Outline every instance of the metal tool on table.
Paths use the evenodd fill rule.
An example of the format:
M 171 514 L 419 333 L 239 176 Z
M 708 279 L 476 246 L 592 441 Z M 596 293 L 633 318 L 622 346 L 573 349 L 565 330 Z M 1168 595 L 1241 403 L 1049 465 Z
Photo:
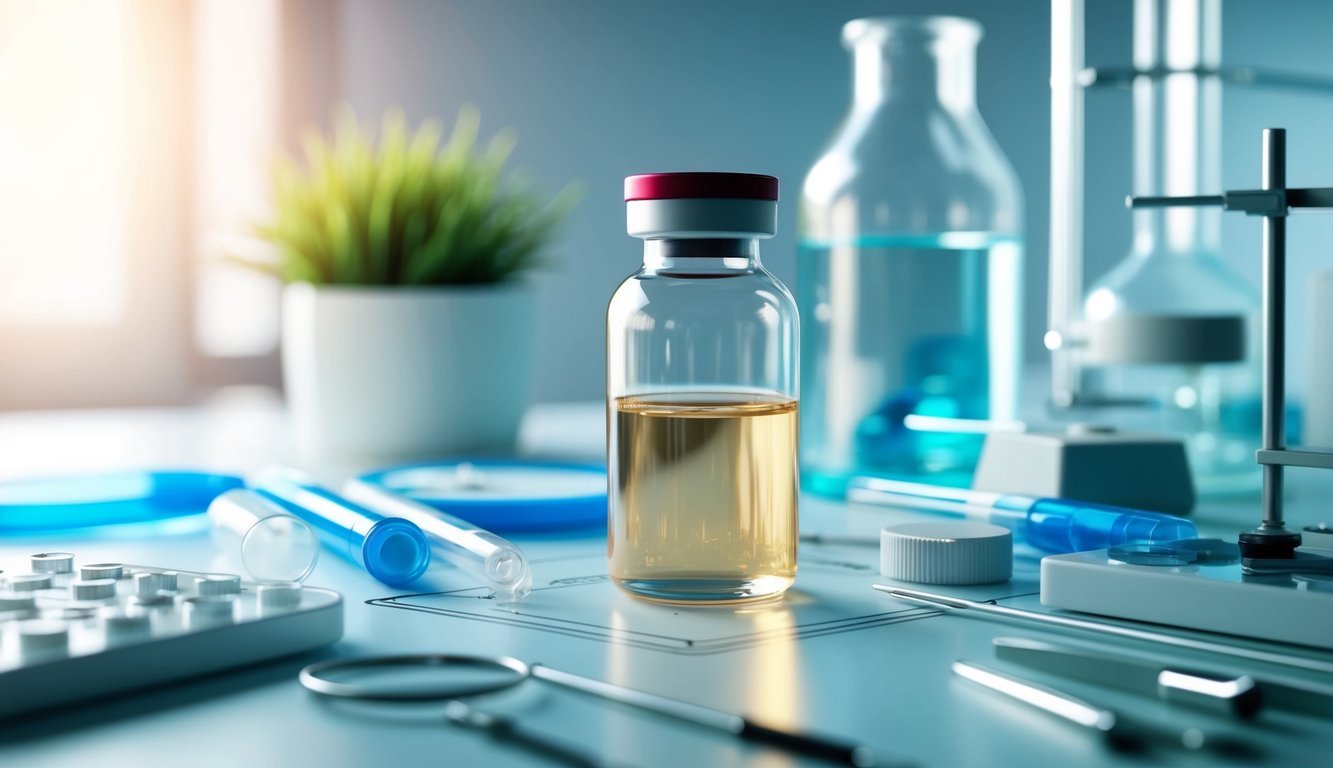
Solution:
M 611 768 L 614 764 L 600 759 L 597 755 L 526 728 L 517 720 L 478 710 L 459 700 L 454 700 L 446 703 L 444 715 L 449 721 L 456 725 L 481 731 L 496 741 L 509 743 L 531 751 L 557 763 L 575 768 Z
M 877 761 L 868 748 L 822 737 L 761 725 L 741 715 L 713 709 L 561 671 L 539 664 L 530 664 L 511 657 L 483 657 L 446 654 L 426 654 L 330 660 L 311 665 L 300 672 L 300 683 L 310 691 L 328 697 L 387 702 L 451 701 L 506 690 L 535 679 L 625 705 L 793 753 L 851 766 L 904 765 Z M 407 685 L 401 676 L 404 671 L 429 672 L 432 682 L 416 680 Z
M 1289 653 L 1284 653 L 1143 629 L 1100 621 L 1001 606 L 991 602 L 982 602 L 884 584 L 876 584 L 872 587 L 900 600 L 940 610 L 951 610 L 961 615 L 1024 624 L 1034 624 L 1066 630 L 1080 631 L 1224 655 L 1241 659 L 1279 665 L 1289 668 L 1333 675 L 1333 661 Z
M 1013 637 L 996 637 L 993 642 L 996 657 L 1002 660 L 1058 675 L 1156 697 L 1173 704 L 1180 704 L 1245 719 L 1254 717 L 1268 707 L 1325 716 L 1333 715 L 1333 688 L 1322 688 L 1308 684 L 1296 685 L 1269 679 L 1166 664 L 1158 660 L 1107 649 Z
M 1156 697 L 1173 704 L 1181 704 L 1243 719 L 1254 718 L 1263 709 L 1263 695 L 1255 680 L 1247 675 L 1222 675 L 1175 667 L 1106 651 L 1088 650 L 1022 638 L 998 637 L 993 641 L 996 658 L 1054 674 Z
M 1122 751 L 1137 751 L 1153 747 L 1163 747 L 1195 752 L 1206 750 L 1233 757 L 1245 756 L 1253 752 L 1247 745 L 1234 739 L 1212 737 L 1196 727 L 1176 728 L 1155 722 L 1128 717 L 1121 712 L 1084 700 L 1050 687 L 1030 682 L 971 661 L 959 660 L 952 665 L 953 671 L 962 677 L 1100 734 L 1110 748 Z

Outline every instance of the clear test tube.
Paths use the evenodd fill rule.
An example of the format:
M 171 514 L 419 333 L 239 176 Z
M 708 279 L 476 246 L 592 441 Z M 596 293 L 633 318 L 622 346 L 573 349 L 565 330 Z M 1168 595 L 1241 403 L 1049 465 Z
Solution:
M 393 587 L 406 586 L 422 576 L 430 564 L 431 546 L 423 531 L 411 521 L 379 512 L 350 501 L 319 485 L 311 478 L 295 470 L 272 468 L 259 472 L 252 480 L 253 489 L 259 495 L 309 524 L 323 544 L 359 565 L 380 582 Z
M 210 520 L 214 543 L 229 556 L 238 560 L 252 579 L 263 582 L 300 582 L 305 580 L 315 567 L 319 552 L 319 542 L 311 526 L 250 490 L 234 489 L 221 494 L 209 505 L 207 513 Z
M 466 521 L 371 484 L 353 478 L 344 485 L 343 492 L 346 497 L 382 514 L 411 521 L 421 528 L 430 541 L 434 555 L 442 561 L 453 564 L 472 575 L 483 579 L 494 591 L 499 602 L 515 602 L 527 596 L 531 590 L 532 578 L 529 564 L 518 547 L 503 538 Z

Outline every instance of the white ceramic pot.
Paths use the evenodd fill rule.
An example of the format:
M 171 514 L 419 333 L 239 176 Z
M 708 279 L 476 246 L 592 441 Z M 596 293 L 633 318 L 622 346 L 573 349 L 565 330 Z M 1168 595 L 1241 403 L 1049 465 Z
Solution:
M 303 461 L 361 465 L 379 465 L 462 454 L 511 453 L 530 397 L 536 329 L 535 290 L 522 284 L 445 287 L 356 287 L 291 284 L 283 295 L 283 365 L 287 395 L 296 430 L 297 445 Z

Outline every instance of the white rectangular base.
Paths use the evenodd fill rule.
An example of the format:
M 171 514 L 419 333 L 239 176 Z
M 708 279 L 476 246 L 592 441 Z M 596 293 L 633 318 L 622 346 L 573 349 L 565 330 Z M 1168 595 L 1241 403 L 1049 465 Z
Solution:
M 1333 592 L 1312 590 L 1288 576 L 1242 577 L 1240 565 L 1194 565 L 1175 567 L 1132 565 L 1107 559 L 1107 549 L 1046 557 L 1041 562 L 1040 601 L 1047 607 L 1162 624 L 1186 629 L 1210 631 L 1264 640 L 1291 643 L 1333 650 Z

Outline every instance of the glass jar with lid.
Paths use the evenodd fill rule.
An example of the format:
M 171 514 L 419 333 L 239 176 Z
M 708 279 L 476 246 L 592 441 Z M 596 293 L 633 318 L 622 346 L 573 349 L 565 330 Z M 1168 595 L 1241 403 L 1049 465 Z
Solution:
M 770 176 L 730 173 L 667 173 L 630 176 L 625 185 L 629 234 L 644 240 L 642 265 L 616 291 L 609 304 L 607 328 L 609 519 L 609 572 L 616 585 L 639 598 L 682 603 L 725 603 L 775 597 L 795 580 L 797 543 L 798 315 L 792 295 L 760 262 L 758 240 L 775 235 L 778 180 Z

